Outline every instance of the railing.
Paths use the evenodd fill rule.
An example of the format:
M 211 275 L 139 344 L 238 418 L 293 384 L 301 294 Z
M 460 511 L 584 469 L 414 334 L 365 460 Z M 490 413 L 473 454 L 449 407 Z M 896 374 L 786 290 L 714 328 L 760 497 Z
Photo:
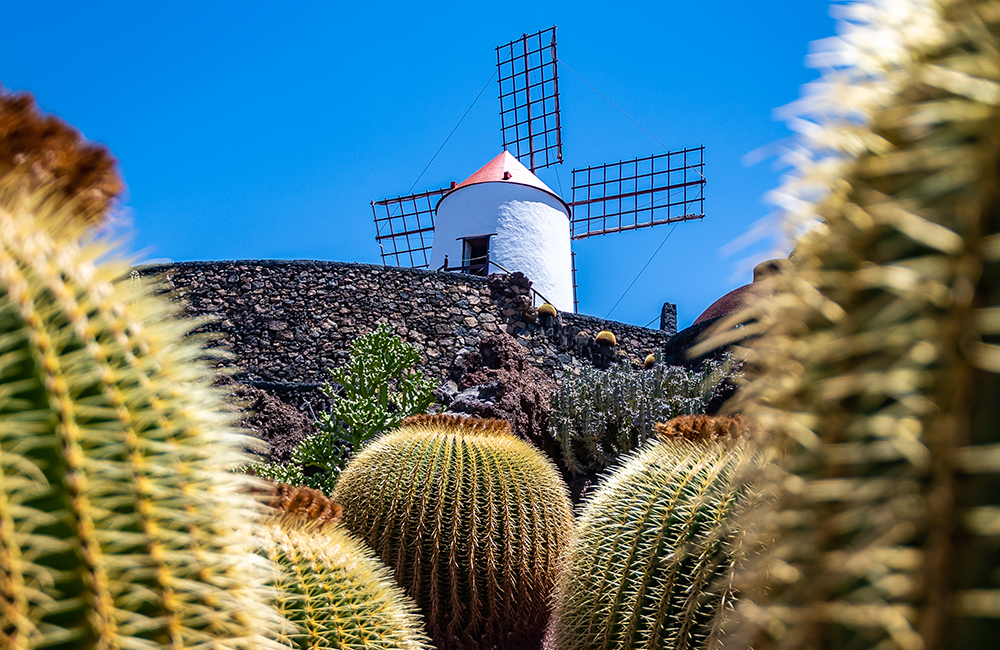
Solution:
M 484 262 L 471 263 L 467 265 L 459 266 L 449 266 L 448 261 L 448 257 L 446 254 L 443 265 L 437 269 L 438 271 L 455 272 L 473 274 L 470 270 L 482 270 L 481 276 L 486 276 L 490 265 L 497 267 L 499 270 L 510 275 L 512 272 L 493 260 L 489 259 L 487 256 Z M 531 290 L 533 297 L 537 296 L 544 303 L 553 304 L 546 297 L 532 287 Z M 533 298 L 533 306 L 536 304 Z
M 484 276 L 488 275 L 488 270 L 490 262 L 488 255 L 470 259 L 468 264 L 460 266 L 450 266 L 448 263 L 448 257 L 445 256 L 444 264 L 437 270 L 442 270 L 450 272 L 458 272 L 476 275 Z

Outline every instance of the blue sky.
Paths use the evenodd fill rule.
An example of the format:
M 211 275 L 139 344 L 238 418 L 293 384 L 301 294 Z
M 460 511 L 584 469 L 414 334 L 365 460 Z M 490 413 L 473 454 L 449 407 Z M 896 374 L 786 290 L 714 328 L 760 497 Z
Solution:
M 341 3 L 178 2 L 170 3 L 14 3 L 4 9 L 5 29 L 0 41 L 0 82 L 9 89 L 33 91 L 42 106 L 108 146 L 119 159 L 128 190 L 125 206 L 132 225 L 130 248 L 156 260 L 272 258 L 380 262 L 369 201 L 406 193 L 493 73 L 496 45 L 557 24 L 560 58 L 671 149 L 706 145 L 706 219 L 679 225 L 610 318 L 640 325 L 656 320 L 663 301 L 677 302 L 680 326 L 688 325 L 717 297 L 750 280 L 752 263 L 768 257 L 764 244 L 729 255 L 723 248 L 771 210 L 762 197 L 779 183 L 780 170 L 769 161 L 747 167 L 744 155 L 789 136 L 772 111 L 798 97 L 800 86 L 818 76 L 803 63 L 811 41 L 835 34 L 827 3 L 807 0 L 728 0 L 625 2 Z M 564 68 L 560 80 L 565 163 L 558 174 L 568 191 L 572 168 L 660 153 L 663 148 Z M 576 242 L 580 312 L 605 317 L 666 236 L 670 226 Z M 497 90 L 493 82 L 417 185 L 415 191 L 463 180 L 500 152 Z M 548 169 L 538 175 L 556 189 L 556 174 Z

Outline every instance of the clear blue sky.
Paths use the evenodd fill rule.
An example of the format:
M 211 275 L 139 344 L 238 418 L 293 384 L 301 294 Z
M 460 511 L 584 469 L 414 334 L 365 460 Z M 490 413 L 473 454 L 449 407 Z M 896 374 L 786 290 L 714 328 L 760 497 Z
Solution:
M 706 219 L 679 225 L 610 318 L 641 325 L 657 317 L 663 301 L 677 302 L 682 328 L 723 293 L 749 281 L 753 261 L 767 258 L 764 246 L 727 256 L 721 249 L 770 211 L 762 196 L 778 184 L 780 171 L 769 161 L 746 167 L 744 155 L 789 135 L 773 117 L 773 110 L 797 98 L 800 86 L 818 75 L 803 64 L 811 41 L 834 35 L 827 3 L 810 0 L 727 0 L 619 2 L 334 3 L 188 2 L 16 2 L 4 7 L 4 28 L 0 43 L 0 82 L 9 89 L 33 91 L 44 110 L 56 113 L 94 139 L 107 144 L 119 159 L 128 190 L 126 205 L 134 228 L 130 247 L 148 259 L 189 260 L 257 258 L 312 259 L 380 263 L 369 201 L 405 194 L 495 70 L 495 46 L 557 24 L 560 58 L 671 149 L 706 145 Z M 557 191 L 559 179 L 568 192 L 571 168 L 659 153 L 664 149 L 564 68 L 561 73 L 565 165 L 538 174 Z M 670 225 L 642 231 L 576 242 L 581 313 L 604 317 L 663 240 Z M 500 151 L 497 92 L 494 81 L 414 190 L 433 189 L 468 176 Z

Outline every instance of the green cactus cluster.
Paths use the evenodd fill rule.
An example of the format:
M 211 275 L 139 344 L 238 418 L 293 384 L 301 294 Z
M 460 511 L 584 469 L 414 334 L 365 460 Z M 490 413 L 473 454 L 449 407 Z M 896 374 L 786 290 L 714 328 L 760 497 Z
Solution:
M 388 325 L 381 325 L 372 332 L 357 337 L 350 346 L 351 354 L 346 366 L 328 370 L 334 383 L 323 384 L 319 390 L 332 399 L 331 411 L 320 413 L 316 422 L 317 432 L 303 440 L 294 451 L 290 464 L 255 462 L 251 467 L 257 475 L 276 482 L 308 486 L 331 496 L 338 476 L 352 455 L 377 434 L 397 427 L 406 417 L 424 413 L 433 402 L 434 382 L 424 378 L 422 372 L 413 368 L 421 361 L 420 349 L 402 340 Z
M 731 572 L 734 560 L 733 531 L 729 521 L 735 510 L 746 504 L 745 486 L 738 481 L 744 466 L 755 458 L 746 445 L 674 440 L 649 442 L 606 479 L 587 503 L 578 523 L 555 593 L 554 637 L 557 650 L 635 649 L 658 650 L 712 647 L 718 641 L 723 615 L 733 599 Z
M 569 538 L 573 519 L 566 487 L 554 465 L 536 449 L 512 435 L 506 422 L 444 415 L 410 417 L 398 430 L 378 437 L 353 459 L 339 479 L 334 498 L 344 506 L 343 524 L 371 546 L 423 612 L 430 636 L 439 650 L 458 648 L 486 648 L 540 637 L 549 617 L 549 598 L 556 574 L 558 559 Z
M 423 633 L 423 626 L 414 604 L 395 583 L 390 572 L 371 552 L 338 525 L 309 521 L 293 514 L 282 514 L 265 523 L 262 554 L 279 569 L 274 586 L 277 610 L 296 627 L 286 629 L 279 640 L 288 648 L 319 650 L 426 650 L 430 648 Z
M 719 361 L 708 360 L 698 370 L 658 364 L 647 370 L 634 370 L 627 363 L 604 370 L 584 368 L 579 377 L 563 380 L 553 394 L 550 421 L 551 433 L 561 447 L 563 461 L 570 472 L 577 474 L 599 472 L 617 463 L 619 458 L 640 447 L 654 436 L 655 425 L 681 415 L 704 413 L 715 393 L 732 372 L 731 360 L 727 358 Z
M 838 59 L 855 64 L 827 73 L 810 99 L 818 124 L 808 131 L 798 171 L 778 194 L 797 209 L 787 219 L 799 233 L 821 222 L 798 241 L 789 265 L 774 278 L 774 295 L 751 314 L 762 336 L 754 342 L 742 406 L 765 434 L 761 439 L 780 460 L 757 477 L 767 505 L 747 519 L 747 545 L 765 548 L 736 576 L 743 595 L 727 630 L 728 647 L 761 650 L 853 649 L 916 650 L 995 647 L 1000 630 L 1000 426 L 999 400 L 1000 340 L 1000 14 L 994 1 L 929 0 L 925 2 L 861 3 L 846 11 L 850 32 L 834 46 Z
M 88 240 L 70 207 L 56 208 L 55 200 L 27 194 L 0 201 L 0 615 L 0 646 L 13 650 L 40 648 L 83 650 L 91 648 L 272 648 L 267 634 L 282 625 L 268 599 L 269 570 L 257 559 L 252 531 L 258 508 L 247 488 L 252 479 L 226 470 L 244 460 L 248 439 L 234 432 L 207 380 L 206 351 L 188 334 L 197 323 L 175 320 L 167 303 L 129 285 L 129 267 L 109 254 L 109 246 Z

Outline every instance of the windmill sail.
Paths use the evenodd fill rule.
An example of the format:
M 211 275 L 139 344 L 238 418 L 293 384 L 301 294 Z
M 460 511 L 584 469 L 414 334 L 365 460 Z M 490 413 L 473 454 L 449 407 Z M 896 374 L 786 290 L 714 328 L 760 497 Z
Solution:
M 577 241 L 588 237 L 704 218 L 704 146 L 572 170 L 571 237 Z M 563 163 L 556 28 L 552 27 L 496 47 L 500 108 L 502 148 L 532 172 Z M 435 230 L 435 210 L 441 197 L 457 186 L 453 183 L 451 187 L 371 202 L 383 265 L 429 269 Z
M 502 146 L 533 172 L 539 169 L 563 162 L 556 48 L 556 28 L 554 27 L 531 34 L 524 34 L 521 38 L 496 48 L 500 106 Z
M 574 241 L 595 236 L 696 219 L 704 218 L 704 146 L 573 170 L 571 231 Z
M 371 203 L 376 227 L 376 240 L 379 245 L 383 264 L 397 266 L 428 269 L 434 229 L 434 211 L 438 199 L 451 189 L 442 187 L 441 189 L 384 200 Z

